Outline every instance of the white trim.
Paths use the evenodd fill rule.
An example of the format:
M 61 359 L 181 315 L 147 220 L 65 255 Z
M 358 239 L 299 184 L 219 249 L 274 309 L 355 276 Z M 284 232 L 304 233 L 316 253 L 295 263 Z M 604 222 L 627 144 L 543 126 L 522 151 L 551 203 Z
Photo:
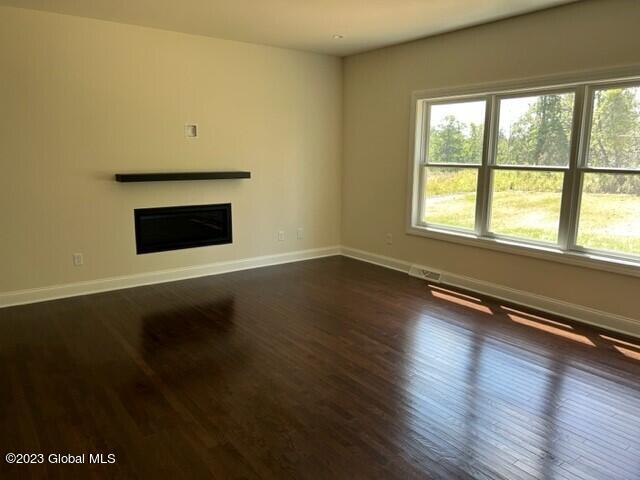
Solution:
M 544 90 L 557 87 L 561 88 L 577 86 L 588 84 L 599 84 L 606 85 L 630 82 L 637 82 L 637 78 L 640 74 L 640 64 L 633 64 L 624 66 L 591 70 L 582 70 L 553 75 L 532 76 L 520 79 L 516 78 L 504 81 L 496 81 L 451 87 L 432 88 L 414 91 L 411 96 L 412 102 L 416 104 L 417 100 L 426 99 L 441 101 L 452 99 L 458 100 L 466 96 L 470 97 L 497 94 L 525 92 L 535 93 L 536 90 Z
M 577 251 L 566 251 L 550 246 L 539 245 L 522 241 L 512 241 L 495 237 L 479 237 L 472 232 L 464 233 L 449 229 L 441 231 L 434 228 L 411 226 L 405 232 L 409 234 L 454 243 L 539 259 L 625 275 L 635 277 L 640 277 L 640 263 L 607 256 L 600 256 L 596 253 L 584 253 Z
M 412 264 L 408 262 L 390 257 L 376 254 L 361 250 L 348 247 L 342 247 L 342 255 L 346 257 L 355 259 L 401 272 L 409 274 Z
M 425 266 L 414 265 L 409 262 L 348 247 L 332 246 L 323 248 L 298 251 L 195 266 L 130 275 L 31 289 L 0 293 L 0 308 L 135 287 L 200 277 L 338 255 L 345 256 L 408 274 L 412 266 L 420 269 L 440 272 L 442 283 L 476 292 L 530 308 L 554 314 L 605 329 L 633 336 L 640 337 L 640 321 L 630 318 L 507 287 L 461 275 L 454 274 Z
M 603 311 L 528 292 L 462 275 L 445 272 L 441 272 L 441 283 L 468 290 L 526 307 L 553 314 L 608 330 L 640 338 L 640 320 L 635 320 L 631 318 Z M 413 265 L 409 262 L 356 249 L 346 247 L 342 247 L 342 255 L 348 257 L 406 273 L 408 273 L 412 266 L 422 269 L 440 271 L 427 266 Z
M 280 254 L 246 258 L 242 259 L 194 266 L 106 278 L 94 280 L 0 293 L 0 308 L 96 293 L 199 277 L 282 264 L 323 257 L 339 255 L 342 250 L 338 245 L 324 248 L 297 251 Z

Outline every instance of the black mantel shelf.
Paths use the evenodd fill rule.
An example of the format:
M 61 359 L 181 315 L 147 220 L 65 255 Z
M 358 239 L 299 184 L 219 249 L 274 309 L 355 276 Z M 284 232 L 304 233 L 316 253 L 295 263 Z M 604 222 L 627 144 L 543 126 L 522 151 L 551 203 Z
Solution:
M 243 171 L 211 171 L 207 172 L 178 172 L 156 173 L 119 173 L 114 175 L 117 182 L 145 182 L 168 181 L 203 180 L 238 179 L 242 179 L 251 178 L 251 172 Z

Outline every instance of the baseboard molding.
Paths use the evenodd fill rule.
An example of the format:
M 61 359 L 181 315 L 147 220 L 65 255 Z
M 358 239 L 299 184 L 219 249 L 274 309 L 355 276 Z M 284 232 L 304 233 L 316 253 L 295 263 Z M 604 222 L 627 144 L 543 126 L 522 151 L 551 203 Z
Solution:
M 333 246 L 322 248 L 297 251 L 280 254 L 254 257 L 238 260 L 214 263 L 203 265 L 158 271 L 139 274 L 113 277 L 87 281 L 0 293 L 0 308 L 102 292 L 199 277 L 288 263 L 317 258 L 338 255 L 342 252 L 340 246 Z
M 93 280 L 39 288 L 0 293 L 0 308 L 121 289 L 200 277 L 337 255 L 342 255 L 408 274 L 412 266 L 422 269 L 435 270 L 428 266 L 414 265 L 409 262 L 348 247 L 332 246 L 323 248 L 298 251 L 195 266 Z M 472 291 L 523 306 L 557 315 L 605 329 L 640 338 L 640 321 L 630 318 L 523 291 L 461 275 L 441 271 L 442 283 Z
M 511 303 L 553 314 L 608 330 L 640 338 L 640 320 L 602 311 L 552 298 L 527 292 L 461 275 L 446 272 L 442 272 L 441 282 L 448 285 L 461 288 L 496 298 Z M 342 247 L 342 255 L 409 274 L 412 265 L 420 269 L 437 270 L 428 266 L 416 265 L 397 259 L 347 247 Z

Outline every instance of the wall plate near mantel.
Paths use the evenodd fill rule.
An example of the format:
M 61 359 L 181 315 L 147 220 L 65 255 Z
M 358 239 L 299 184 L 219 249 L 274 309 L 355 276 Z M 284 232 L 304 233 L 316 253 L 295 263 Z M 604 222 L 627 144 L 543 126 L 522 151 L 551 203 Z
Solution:
M 210 171 L 206 172 L 170 172 L 148 173 L 118 173 L 114 175 L 117 182 L 148 182 L 165 181 L 210 180 L 239 179 L 246 179 L 251 178 L 251 172 L 245 171 Z

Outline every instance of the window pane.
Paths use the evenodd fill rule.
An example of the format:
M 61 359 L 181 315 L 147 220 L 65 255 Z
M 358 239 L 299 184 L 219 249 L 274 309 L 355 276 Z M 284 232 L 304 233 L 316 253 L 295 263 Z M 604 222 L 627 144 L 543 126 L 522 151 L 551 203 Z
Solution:
M 563 179 L 564 174 L 560 172 L 539 172 L 504 170 L 495 170 L 493 177 L 493 188 L 491 209 L 490 230 L 498 234 L 540 241 L 557 243 L 559 224 Z
M 426 167 L 424 183 L 425 187 L 423 215 L 423 222 L 433 224 L 469 229 L 474 229 L 475 222 L 476 196 L 478 173 L 477 168 L 448 168 Z
M 499 117 L 499 129 L 497 151 L 497 165 L 569 166 L 569 162 L 574 103 L 574 93 L 562 93 L 504 99 L 500 100 Z
M 430 110 L 428 141 L 428 154 L 427 162 L 432 163 L 451 163 L 480 164 L 482 160 L 483 141 L 486 101 L 481 101 L 431 105 Z
M 577 244 L 589 248 L 635 255 L 640 255 L 640 175 L 626 174 L 584 174 Z
M 594 100 L 591 136 L 589 144 L 588 163 L 590 167 L 623 168 L 629 168 L 640 169 L 640 87 L 631 87 L 627 88 L 615 88 L 594 91 Z

